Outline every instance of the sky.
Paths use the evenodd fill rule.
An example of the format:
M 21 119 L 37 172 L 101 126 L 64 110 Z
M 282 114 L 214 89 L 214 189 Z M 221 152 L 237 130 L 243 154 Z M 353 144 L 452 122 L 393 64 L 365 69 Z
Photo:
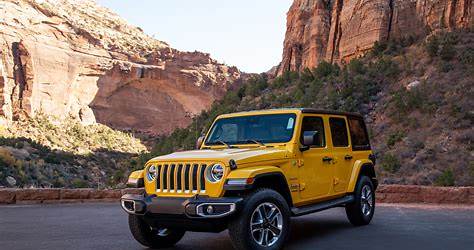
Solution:
M 267 71 L 281 61 L 286 25 L 286 14 L 293 0 L 158 0 L 96 0 L 101 5 L 107 7 L 121 16 L 133 25 L 140 27 L 149 35 L 168 43 L 172 47 L 182 51 L 199 51 L 210 53 L 212 57 L 222 63 L 238 67 L 240 70 L 251 73 L 258 73 Z

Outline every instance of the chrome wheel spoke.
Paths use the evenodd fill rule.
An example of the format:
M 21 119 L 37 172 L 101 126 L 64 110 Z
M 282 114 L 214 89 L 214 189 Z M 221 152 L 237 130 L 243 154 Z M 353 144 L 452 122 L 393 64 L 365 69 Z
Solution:
M 258 212 L 261 218 L 264 220 L 267 218 L 266 212 L 264 206 L 260 206 L 258 210 Z
M 263 246 L 267 246 L 268 242 L 268 230 L 264 229 L 262 232 L 262 238 L 261 243 Z
M 270 223 L 273 223 L 279 214 L 279 212 L 276 207 L 274 209 L 273 207 L 269 214 L 268 218 L 267 218 Z
M 278 227 L 274 225 L 270 225 L 269 228 L 270 232 L 275 236 L 279 236 L 281 232 L 281 231 Z
M 263 222 L 256 222 L 258 223 L 254 223 L 251 225 L 252 233 L 255 232 L 262 231 L 263 229 Z

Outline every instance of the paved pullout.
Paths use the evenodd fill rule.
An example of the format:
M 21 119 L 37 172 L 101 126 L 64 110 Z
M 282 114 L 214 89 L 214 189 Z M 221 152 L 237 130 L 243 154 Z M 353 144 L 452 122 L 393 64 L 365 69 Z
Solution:
M 340 208 L 298 218 L 293 220 L 291 236 L 286 249 L 468 249 L 474 245 L 474 209 L 470 208 L 402 207 L 393 206 L 378 207 L 373 221 L 371 225 L 357 228 L 350 225 L 345 216 L 344 210 Z M 0 206 L 0 249 L 82 249 L 143 249 L 134 240 L 128 231 L 127 216 L 117 204 L 65 204 L 56 205 Z M 205 249 L 209 250 L 226 249 L 231 249 L 231 243 L 226 231 L 219 234 L 197 233 L 188 233 L 174 249 Z

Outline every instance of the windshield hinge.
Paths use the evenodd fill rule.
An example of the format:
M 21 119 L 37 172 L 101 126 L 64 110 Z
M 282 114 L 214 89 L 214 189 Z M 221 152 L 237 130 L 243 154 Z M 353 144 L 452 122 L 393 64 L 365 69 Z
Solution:
M 303 167 L 304 165 L 304 159 L 298 159 L 297 162 L 297 166 L 299 167 Z

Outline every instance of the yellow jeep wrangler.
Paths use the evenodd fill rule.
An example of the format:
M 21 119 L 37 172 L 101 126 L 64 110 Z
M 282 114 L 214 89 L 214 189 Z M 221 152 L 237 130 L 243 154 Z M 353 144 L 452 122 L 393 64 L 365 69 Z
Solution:
M 156 248 L 170 247 L 179 241 L 187 231 L 218 232 L 228 229 L 233 244 L 236 249 L 281 249 L 289 234 L 290 217 L 304 215 L 335 207 L 345 207 L 349 221 L 356 226 L 369 224 L 374 214 L 377 181 L 374 169 L 375 159 L 372 153 L 366 127 L 360 114 L 304 109 L 284 109 L 246 112 L 222 115 L 216 118 L 206 136 L 200 138 L 194 151 L 179 152 L 157 157 L 146 163 L 144 170 L 133 172 L 129 178 L 129 184 L 146 189 L 144 195 L 124 195 L 121 199 L 121 205 L 129 215 L 129 227 L 136 240 L 147 247 Z

